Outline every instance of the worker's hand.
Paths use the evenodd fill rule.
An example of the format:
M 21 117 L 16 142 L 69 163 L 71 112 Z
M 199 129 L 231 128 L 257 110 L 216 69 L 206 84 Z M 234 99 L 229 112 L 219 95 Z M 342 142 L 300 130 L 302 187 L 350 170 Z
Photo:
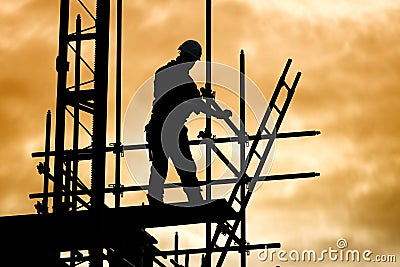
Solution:
M 205 98 L 211 98 L 215 99 L 215 91 L 212 91 L 211 88 L 207 88 L 207 89 L 203 87 L 201 89 L 200 87 L 201 96 Z
M 222 113 L 221 111 L 218 117 L 220 119 L 227 119 L 232 116 L 232 112 L 230 110 L 226 109 L 227 110 L 223 110 Z

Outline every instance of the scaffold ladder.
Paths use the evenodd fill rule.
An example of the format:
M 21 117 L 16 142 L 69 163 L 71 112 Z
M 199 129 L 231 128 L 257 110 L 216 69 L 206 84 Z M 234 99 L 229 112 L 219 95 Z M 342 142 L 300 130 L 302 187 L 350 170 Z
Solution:
M 245 210 L 258 181 L 260 181 L 262 169 L 273 146 L 275 139 L 294 94 L 296 88 L 302 72 L 297 73 L 291 86 L 286 82 L 286 77 L 293 59 L 288 59 L 283 71 L 278 81 L 263 118 L 260 124 L 254 139 L 247 155 L 244 167 L 241 171 L 236 169 L 215 145 L 212 146 L 212 149 L 238 178 L 237 182 L 234 186 L 228 200 L 228 204 L 237 211 L 237 218 L 232 222 L 227 221 L 217 224 L 214 234 L 212 238 L 210 248 L 213 249 L 221 247 L 217 244 L 220 240 L 221 235 L 228 235 L 225 241 L 224 248 L 221 253 L 216 266 L 221 267 L 224 260 L 228 252 L 228 249 L 233 241 L 239 245 L 246 245 L 246 241 L 236 235 L 242 216 L 240 216 Z M 264 151 L 261 153 L 257 150 L 259 142 L 262 138 L 263 133 L 270 136 Z M 257 168 L 252 176 L 247 175 L 250 164 L 253 160 L 258 160 Z M 276 122 L 274 120 L 272 129 L 268 129 L 267 123 L 271 120 L 273 112 L 277 114 Z M 240 187 L 246 183 L 246 193 L 244 198 L 240 198 Z M 284 100 L 282 106 L 278 106 L 277 102 L 284 94 Z

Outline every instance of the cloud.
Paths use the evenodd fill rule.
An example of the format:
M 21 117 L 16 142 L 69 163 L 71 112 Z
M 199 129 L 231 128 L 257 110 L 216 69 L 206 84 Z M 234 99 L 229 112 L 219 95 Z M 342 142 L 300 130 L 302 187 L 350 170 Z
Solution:
M 398 223 L 398 200 L 399 184 L 394 177 L 398 175 L 399 144 L 397 138 L 400 130 L 397 117 L 399 98 L 396 89 L 399 82 L 397 72 L 399 52 L 396 46 L 398 31 L 397 9 L 382 10 L 362 16 L 321 17 L 311 20 L 307 16 L 285 17 L 283 13 L 263 10 L 263 16 L 252 16 L 251 24 L 265 26 L 252 28 L 253 33 L 249 38 L 255 42 L 259 41 L 255 51 L 260 56 L 247 58 L 253 65 L 247 73 L 263 88 L 273 88 L 281 69 L 276 62 L 283 62 L 286 57 L 294 58 L 293 70 L 299 68 L 303 73 L 297 92 L 285 119 L 283 129 L 288 130 L 317 129 L 322 131 L 322 135 L 310 140 L 279 141 L 273 171 L 317 170 L 321 172 L 320 178 L 303 181 L 278 182 L 262 186 L 257 193 L 262 200 L 253 202 L 258 212 L 255 220 L 259 223 L 260 217 L 265 218 L 265 223 L 253 231 L 259 235 L 265 229 L 273 229 L 273 236 L 280 236 L 290 244 L 301 243 L 301 239 L 314 234 L 308 244 L 324 238 L 331 239 L 337 235 L 348 234 L 359 244 L 366 240 L 370 233 L 376 233 L 379 244 L 386 243 L 385 250 L 399 242 L 393 238 L 394 225 Z M 225 25 L 248 23 L 239 16 L 235 23 L 232 19 Z M 271 68 L 277 71 L 273 80 L 264 74 L 272 73 Z M 263 62 L 273 65 L 261 68 Z M 369 245 L 374 246 L 375 239 L 370 240 Z M 292 232 L 291 238 L 285 235 L 288 231 Z M 255 223 L 250 216 L 248 224 Z M 264 208 L 265 216 L 259 214 Z M 237 36 L 244 33 L 238 30 Z
M 44 138 L 44 120 L 47 109 L 53 108 L 55 93 L 55 76 L 54 64 L 57 38 L 51 31 L 57 29 L 57 25 L 48 23 L 56 16 L 53 9 L 56 5 L 40 3 L 43 1 L 27 1 L 22 5 L 18 4 L 16 8 L 1 20 L 0 25 L 3 37 L 0 43 L 0 65 L 5 66 L 0 74 L 0 89 L 1 93 L 0 106 L 0 122 L 2 126 L 1 137 L 2 149 L 0 153 L 0 158 L 3 163 L 1 169 L 0 181 L 1 185 L 0 204 L 1 202 L 0 214 L 5 215 L 23 213 L 31 213 L 33 209 L 32 203 L 27 196 L 34 190 L 40 190 L 41 178 L 37 174 L 35 168 L 36 161 L 31 158 L 32 149 L 41 151 Z M 38 16 L 38 11 L 43 12 L 42 16 Z
M 272 170 L 277 172 L 320 171 L 322 176 L 316 179 L 266 183 L 254 194 L 248 212 L 249 242 L 281 241 L 286 245 L 306 245 L 322 247 L 335 241 L 338 236 L 349 236 L 356 246 L 365 241 L 369 245 L 386 250 L 397 248 L 400 240 L 394 234 L 399 223 L 399 197 L 400 185 L 398 181 L 400 150 L 398 139 L 400 127 L 398 117 L 399 98 L 398 89 L 399 49 L 397 45 L 399 33 L 398 3 L 394 1 L 370 1 L 366 4 L 359 1 L 284 1 L 271 1 L 271 6 L 264 1 L 215 1 L 213 7 L 213 60 L 238 68 L 240 48 L 246 52 L 246 74 L 257 83 L 268 100 L 288 57 L 295 59 L 289 74 L 289 81 L 298 70 L 304 73 L 283 124 L 282 131 L 318 129 L 323 133 L 317 137 L 279 141 Z M 12 7 L 10 1 L 0 21 L 0 62 L 3 67 L 0 73 L 0 114 L 2 149 L 0 159 L 3 163 L 0 174 L 0 213 L 5 215 L 33 211 L 32 202 L 27 201 L 27 193 L 41 189 L 41 178 L 36 174 L 35 161 L 30 156 L 31 150 L 41 150 L 44 138 L 44 119 L 46 111 L 54 108 L 56 84 L 55 59 L 58 45 L 58 2 L 28 1 Z M 177 55 L 177 46 L 186 38 L 194 38 L 205 44 L 204 9 L 202 1 L 160 1 L 128 1 L 124 3 L 123 50 L 123 108 L 124 112 L 136 89 L 153 74 L 156 69 Z M 163 245 L 172 237 L 167 234 L 159 234 Z M 111 103 L 109 125 L 113 125 L 113 107 Z M 87 15 L 84 20 L 88 26 L 91 22 Z M 114 50 L 112 37 L 111 63 Z M 110 100 L 114 98 L 111 85 Z M 124 177 L 127 184 L 132 180 Z M 110 73 L 112 85 L 114 74 Z

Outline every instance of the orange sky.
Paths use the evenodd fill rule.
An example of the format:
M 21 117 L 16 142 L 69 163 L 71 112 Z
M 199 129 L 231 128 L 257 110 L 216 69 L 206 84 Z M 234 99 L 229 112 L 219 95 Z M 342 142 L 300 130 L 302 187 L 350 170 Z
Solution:
M 238 52 L 243 48 L 246 52 L 247 75 L 257 84 L 268 100 L 287 57 L 294 60 L 291 72 L 302 71 L 303 75 L 282 127 L 282 131 L 319 130 L 323 133 L 316 137 L 278 141 L 271 173 L 314 171 L 322 173 L 317 179 L 265 183 L 256 193 L 250 203 L 248 224 L 250 243 L 280 241 L 285 249 L 322 249 L 335 246 L 337 238 L 346 238 L 353 249 L 370 249 L 379 254 L 396 254 L 399 262 L 400 236 L 397 229 L 400 224 L 400 143 L 398 138 L 400 131 L 399 111 L 400 96 L 398 92 L 400 61 L 400 2 L 393 0 L 347 1 L 343 0 L 329 1 L 306 0 L 266 1 L 215 0 L 213 7 L 213 60 L 234 67 L 238 67 Z M 35 168 L 40 159 L 31 159 L 31 152 L 43 150 L 44 140 L 45 113 L 50 109 L 55 112 L 56 75 L 55 66 L 58 44 L 58 1 L 19 0 L 3 0 L 0 9 L 0 61 L 2 68 L 0 75 L 0 120 L 1 124 L 0 177 L 0 216 L 34 213 L 34 200 L 28 199 L 28 194 L 41 191 L 41 179 Z M 133 0 L 124 2 L 123 79 L 123 111 L 125 111 L 134 92 L 157 68 L 176 56 L 178 44 L 188 38 L 198 39 L 204 46 L 204 1 L 189 1 Z M 193 237 L 185 245 L 200 242 L 202 232 L 195 229 L 181 230 Z M 172 233 L 155 231 L 161 238 L 160 245 L 168 247 L 172 244 Z M 273 266 L 259 261 L 253 252 L 249 258 L 250 266 Z M 110 104 L 109 142 L 113 142 L 113 105 Z M 124 177 L 125 186 L 133 183 L 131 178 Z M 368 266 L 364 263 L 355 264 L 347 263 L 348 266 Z M 238 258 L 234 256 L 227 260 L 234 263 Z M 110 88 L 110 103 L 114 90 Z M 84 22 L 90 23 L 86 15 Z

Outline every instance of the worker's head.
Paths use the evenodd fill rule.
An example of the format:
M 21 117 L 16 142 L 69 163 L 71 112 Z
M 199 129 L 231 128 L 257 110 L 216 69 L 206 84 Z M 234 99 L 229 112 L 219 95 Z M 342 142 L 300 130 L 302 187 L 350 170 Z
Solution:
M 184 62 L 194 62 L 198 60 L 200 60 L 202 53 L 202 48 L 200 44 L 197 41 L 193 40 L 188 40 L 184 42 L 177 48 L 180 52 L 179 58 Z

